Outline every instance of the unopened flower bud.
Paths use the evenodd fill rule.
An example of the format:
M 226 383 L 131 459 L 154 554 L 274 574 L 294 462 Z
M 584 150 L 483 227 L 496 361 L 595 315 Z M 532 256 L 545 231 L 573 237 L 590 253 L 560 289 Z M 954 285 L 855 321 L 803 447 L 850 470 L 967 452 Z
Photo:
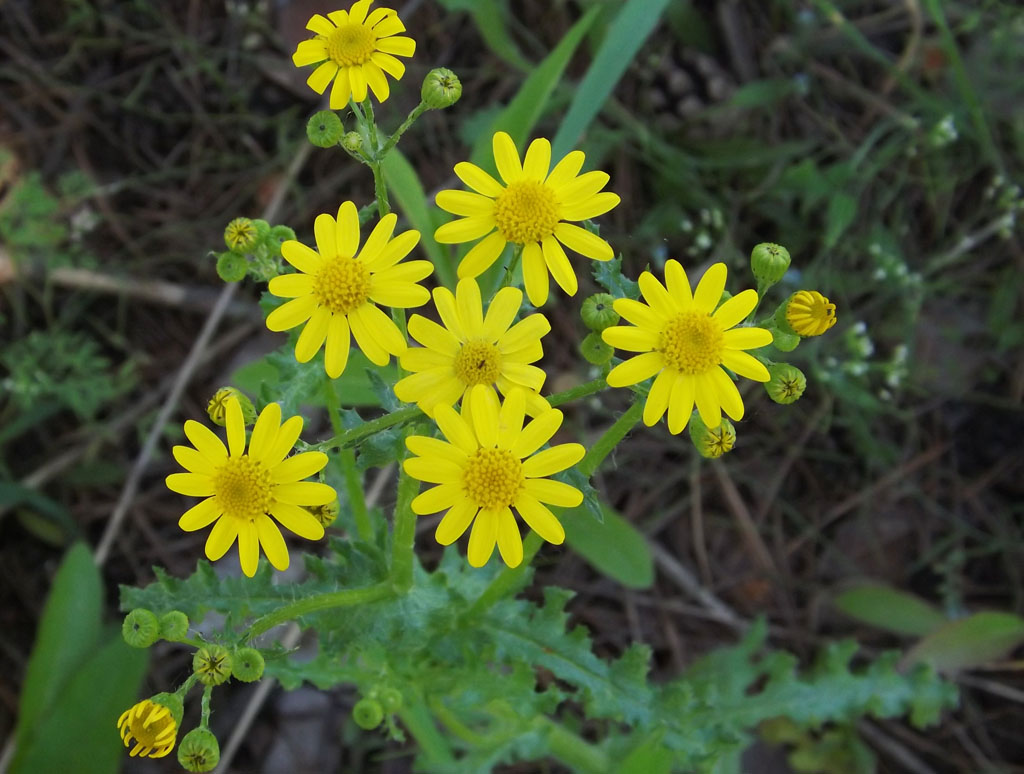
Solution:
M 614 297 L 606 293 L 600 293 L 588 297 L 583 303 L 581 309 L 581 316 L 584 322 L 591 330 L 600 332 L 609 327 L 616 325 L 620 319 L 620 315 L 613 309 Z
M 353 718 L 358 725 L 365 730 L 370 730 L 374 729 L 380 725 L 384 718 L 384 712 L 380 703 L 374 699 L 362 698 L 354 707 L 352 713 Z
M 153 612 L 144 608 L 135 608 L 125 616 L 122 626 L 122 635 L 124 640 L 129 646 L 137 648 L 147 648 L 156 642 L 159 637 L 159 621 Z
M 208 772 L 213 770 L 217 765 L 220 759 L 220 753 L 219 744 L 214 734 L 204 727 L 200 727 L 192 730 L 185 735 L 179 744 L 177 755 L 179 764 L 188 772 Z
M 262 677 L 265 666 L 265 659 L 257 649 L 249 647 L 244 647 L 236 650 L 232 657 L 232 676 L 236 679 L 246 683 L 257 681 Z
M 772 243 L 760 243 L 753 248 L 750 259 L 752 271 L 757 282 L 759 291 L 762 292 L 780 281 L 790 266 L 791 260 L 790 254 L 785 247 Z
M 363 145 L 363 140 L 360 134 L 354 131 L 350 131 L 344 135 L 341 141 L 344 148 L 350 152 L 355 153 L 361 152 Z
M 392 687 L 386 687 L 379 690 L 379 696 L 380 702 L 384 711 L 389 714 L 393 714 L 399 711 L 403 705 L 403 697 L 401 691 Z
M 306 127 L 307 139 L 315 146 L 321 148 L 330 148 L 337 144 L 344 134 L 344 129 L 341 119 L 334 111 L 322 110 L 310 117 Z
M 274 256 L 280 256 L 281 252 L 281 246 L 285 241 L 296 240 L 296 235 L 293 229 L 285 225 L 278 225 L 271 228 L 268 238 L 269 245 Z
M 770 398 L 775 402 L 781 404 L 790 404 L 798 400 L 806 390 L 806 377 L 801 370 L 787 363 L 775 363 L 768 367 L 770 379 L 764 386 Z
M 193 671 L 204 685 L 220 685 L 230 677 L 232 669 L 232 662 L 231 655 L 226 647 L 216 644 L 208 644 L 199 648 L 193 656 Z
M 216 270 L 219 277 L 224 281 L 230 283 L 238 282 L 245 278 L 249 267 L 249 261 L 244 255 L 232 252 L 224 252 L 219 255 L 216 265 Z
M 161 616 L 159 620 L 159 638 L 169 641 L 179 642 L 184 640 L 188 636 L 189 622 L 188 616 L 184 612 L 176 610 L 172 610 Z
M 243 217 L 232 219 L 225 229 L 224 238 L 225 243 L 232 252 L 243 254 L 251 250 L 256 246 L 258 239 L 258 230 L 253 220 Z
M 256 410 L 250 399 L 243 393 L 237 389 L 229 386 L 225 386 L 218 389 L 211 398 L 207 407 L 207 413 L 211 420 L 219 426 L 225 426 L 227 405 L 231 399 L 236 399 L 239 403 L 242 410 L 243 419 L 246 425 L 251 425 L 255 423 L 257 416 Z
M 714 428 L 708 428 L 702 420 L 699 413 L 694 413 L 689 423 L 689 435 L 694 446 L 700 455 L 705 458 L 714 459 L 722 456 L 733 448 L 736 438 L 735 428 L 729 419 L 722 417 L 720 424 Z
M 462 85 L 455 73 L 446 68 L 436 68 L 429 72 L 423 82 L 421 93 L 421 99 L 430 109 L 441 109 L 449 107 L 458 101 L 462 93 Z
M 603 340 L 601 333 L 594 331 L 587 335 L 581 343 L 579 349 L 583 357 L 590 363 L 594 365 L 602 365 L 608 363 L 614 355 L 614 348 Z
M 791 331 L 802 337 L 811 337 L 823 334 L 836 323 L 836 306 L 820 293 L 812 290 L 800 290 L 793 294 L 775 313 L 775 322 L 780 329 Z
M 306 509 L 325 528 L 331 526 L 337 518 L 339 513 L 339 504 L 337 499 L 327 504 L 316 506 L 307 506 Z

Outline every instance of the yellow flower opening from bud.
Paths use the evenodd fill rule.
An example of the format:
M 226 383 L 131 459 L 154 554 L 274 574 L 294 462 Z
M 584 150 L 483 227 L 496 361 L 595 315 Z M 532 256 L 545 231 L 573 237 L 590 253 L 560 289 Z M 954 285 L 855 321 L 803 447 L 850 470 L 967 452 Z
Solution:
M 139 702 L 121 715 L 117 724 L 123 742 L 126 748 L 131 747 L 129 756 L 160 758 L 167 755 L 175 745 L 178 725 L 169 708 L 148 699 Z
M 437 405 L 454 405 L 458 400 L 468 401 L 474 386 L 484 384 L 493 396 L 496 389 L 505 395 L 518 386 L 527 390 L 527 411 L 532 417 L 551 407 L 539 394 L 546 377 L 544 370 L 530 364 L 543 357 L 541 338 L 550 331 L 550 324 L 544 315 L 535 313 L 512 325 L 522 305 L 522 291 L 508 286 L 498 291 L 484 314 L 479 286 L 473 278 L 459 280 L 455 293 L 441 286 L 433 291 L 434 301 L 444 327 L 420 315 L 413 315 L 409 321 L 409 333 L 422 347 L 410 348 L 400 357 L 401 366 L 412 373 L 395 384 L 395 394 L 401 400 L 415 403 L 430 417 Z
M 316 251 L 295 240 L 282 243 L 282 255 L 299 273 L 281 275 L 270 280 L 268 288 L 272 295 L 292 299 L 268 314 L 266 324 L 271 331 L 284 331 L 306 323 L 296 343 L 295 356 L 299 362 L 309 362 L 325 343 L 325 371 L 332 378 L 340 377 L 346 366 L 350 348 L 350 333 L 369 360 L 379 366 L 387 365 L 391 355 L 400 356 L 406 349 L 406 341 L 396 324 L 378 308 L 377 304 L 400 308 L 418 307 L 429 301 L 430 293 L 417 283 L 431 273 L 434 265 L 424 260 L 400 261 L 419 243 L 420 233 L 411 229 L 392 238 L 398 217 L 392 212 L 381 219 L 360 250 L 360 229 L 357 208 L 347 200 L 339 208 L 337 219 L 325 214 L 318 215 L 314 223 Z
M 793 331 L 802 337 L 813 337 L 823 334 L 836 323 L 836 306 L 820 293 L 816 291 L 801 290 L 792 295 L 787 304 L 785 314 L 786 320 Z
M 458 268 L 459 277 L 477 277 L 496 261 L 508 243 L 523 246 L 522 260 L 524 283 L 531 304 L 540 307 L 548 298 L 549 273 L 568 295 L 575 295 L 578 286 L 577 279 L 563 246 L 594 260 L 611 260 L 615 254 L 604 239 L 567 221 L 581 221 L 604 214 L 619 204 L 620 198 L 614 193 L 601 191 L 610 178 L 605 172 L 595 171 L 579 174 L 586 157 L 581 151 L 572 151 L 551 169 L 551 147 L 548 140 L 539 137 L 531 143 L 522 162 L 512 138 L 504 131 L 493 136 L 493 154 L 503 185 L 477 166 L 465 161 L 455 165 L 454 172 L 473 191 L 443 190 L 436 195 L 438 207 L 462 218 L 442 225 L 434 234 L 438 242 L 449 244 L 469 242 L 482 238 L 463 258 Z
M 656 376 L 646 401 L 643 418 L 646 425 L 653 426 L 667 411 L 669 432 L 677 435 L 686 427 L 695 405 L 707 428 L 719 427 L 722 411 L 735 420 L 742 419 L 744 408 L 738 389 L 723 367 L 754 381 L 765 382 L 770 378 L 767 368 L 745 350 L 770 345 L 773 335 L 766 329 L 750 327 L 734 328 L 757 306 L 757 291 L 745 290 L 720 305 L 728 271 L 723 263 L 715 264 L 708 269 L 693 292 L 684 269 L 678 261 L 668 260 L 665 269 L 666 287 L 648 271 L 640 275 L 639 284 L 645 303 L 629 299 L 617 299 L 613 309 L 634 326 L 618 326 L 605 329 L 601 335 L 608 344 L 627 351 L 641 353 L 616 366 L 607 376 L 608 385 L 622 388 Z
M 253 248 L 258 237 L 258 233 L 255 225 L 250 218 L 234 218 L 225 229 L 224 236 L 225 242 L 230 250 L 245 250 Z
M 472 525 L 467 556 L 472 567 L 485 566 L 497 544 L 502 559 L 510 567 L 517 567 L 524 557 L 521 536 L 512 509 L 542 538 L 555 545 L 564 542 L 565 531 L 548 506 L 573 507 L 581 503 L 584 495 L 575 487 L 545 477 L 579 463 L 585 452 L 583 445 L 575 443 L 562 444 L 537 452 L 561 427 L 563 412 L 550 408 L 525 425 L 526 392 L 514 388 L 500 405 L 495 393 L 482 384 L 473 387 L 471 400 L 463 402 L 461 414 L 443 403 L 435 408 L 435 421 L 447 440 L 411 435 L 405 443 L 414 456 L 404 461 L 405 472 L 419 481 L 439 484 L 414 498 L 411 509 L 420 515 L 446 511 L 434 534 L 441 546 L 453 543 Z
M 302 481 L 327 465 L 328 457 L 317 450 L 289 456 L 301 431 L 303 422 L 301 417 L 291 417 L 282 424 L 280 404 L 270 403 L 260 414 L 252 431 L 247 454 L 245 426 L 240 404 L 234 398 L 227 403 L 226 418 L 227 446 L 207 427 L 191 419 L 184 424 L 185 435 L 195 448 L 179 445 L 173 448 L 174 458 L 189 472 L 171 474 L 166 479 L 167 488 L 182 495 L 205 498 L 180 518 L 179 527 L 186 531 L 195 531 L 214 524 L 206 542 L 205 554 L 212 561 L 219 560 L 238 539 L 241 568 L 251 578 L 257 569 L 260 546 L 276 570 L 285 570 L 289 565 L 289 554 L 278 524 L 305 539 L 318 540 L 324 536 L 324 526 L 303 507 L 323 505 L 336 499 L 338 493 L 326 484 Z
M 413 39 L 399 34 L 406 29 L 395 10 L 383 7 L 370 10 L 373 0 L 357 0 L 349 9 L 330 12 L 326 17 L 316 13 L 305 26 L 317 36 L 299 43 L 292 57 L 295 67 L 319 64 L 306 81 L 317 94 L 323 94 L 329 84 L 334 81 L 330 96 L 330 109 L 342 109 L 352 100 L 360 102 L 366 99 L 368 88 L 380 103 L 389 98 L 390 90 L 386 74 L 399 81 L 405 74 L 405 66 L 396 56 L 412 57 L 416 45 Z

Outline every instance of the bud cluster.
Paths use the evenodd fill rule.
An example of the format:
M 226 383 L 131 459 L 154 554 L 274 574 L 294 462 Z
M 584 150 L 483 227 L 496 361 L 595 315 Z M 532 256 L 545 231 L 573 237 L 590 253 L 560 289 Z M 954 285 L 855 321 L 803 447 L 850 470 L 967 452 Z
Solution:
M 281 244 L 285 241 L 296 238 L 294 231 L 286 225 L 271 226 L 266 220 L 241 217 L 232 220 L 225 229 L 223 237 L 228 251 L 217 254 L 216 271 L 221 280 L 230 283 L 239 282 L 249 275 L 259 280 L 266 281 L 280 273 Z

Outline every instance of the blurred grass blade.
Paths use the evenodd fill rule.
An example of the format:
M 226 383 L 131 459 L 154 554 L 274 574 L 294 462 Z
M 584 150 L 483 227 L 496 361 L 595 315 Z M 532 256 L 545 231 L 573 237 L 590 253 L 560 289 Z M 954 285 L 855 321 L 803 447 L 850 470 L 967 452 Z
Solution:
M 66 685 L 95 650 L 100 630 L 102 596 L 100 576 L 90 551 L 83 543 L 76 543 L 66 554 L 56 575 L 43 611 L 21 693 L 16 741 L 19 750 L 27 749 L 31 744 L 40 722 L 58 700 Z
M 994 612 L 981 612 L 964 619 L 951 622 L 925 637 L 906 654 L 905 662 L 909 665 L 925 662 L 932 664 L 938 670 L 948 672 L 985 665 L 1004 657 L 1012 650 L 1024 642 L 1024 618 L 1010 613 Z
M 423 186 L 414 168 L 398 149 L 394 148 L 385 157 L 382 168 L 389 194 L 413 227 L 421 233 L 420 247 L 425 251 L 434 265 L 438 277 L 444 286 L 454 289 L 457 280 L 454 265 L 444 249 L 434 240 L 433 235 L 437 226 L 432 213 L 438 211 L 427 204 L 428 200 Z
M 553 158 L 560 158 L 575 146 L 581 136 L 602 107 L 626 69 L 657 24 L 669 0 L 628 0 L 608 27 L 607 33 L 586 74 L 576 89 L 572 103 L 553 141 Z
M 78 664 L 69 680 L 62 687 L 58 698 L 33 725 L 31 740 L 24 748 L 20 744 L 9 774 L 41 774 L 45 772 L 73 772 L 77 774 L 114 774 L 120 770 L 127 752 L 120 740 L 116 727 L 117 717 L 137 701 L 137 694 L 148 664 L 148 651 L 127 646 L 122 639 L 119 630 L 112 627 L 106 639 L 90 646 L 90 657 Z
M 456 11 L 463 10 L 469 12 L 488 48 L 502 60 L 521 71 L 530 71 L 531 64 L 526 60 L 508 33 L 504 23 L 502 10 L 496 0 L 440 0 L 441 5 L 448 11 Z
M 637 529 L 607 504 L 601 503 L 604 522 L 597 522 L 585 506 L 563 510 L 559 517 L 566 531 L 566 542 L 596 569 L 629 588 L 638 589 L 650 588 L 654 580 L 653 561 L 646 540 Z
M 936 608 L 916 596 L 882 584 L 864 584 L 840 593 L 832 603 L 844 614 L 870 626 L 901 635 L 924 636 L 948 623 L 948 619 Z

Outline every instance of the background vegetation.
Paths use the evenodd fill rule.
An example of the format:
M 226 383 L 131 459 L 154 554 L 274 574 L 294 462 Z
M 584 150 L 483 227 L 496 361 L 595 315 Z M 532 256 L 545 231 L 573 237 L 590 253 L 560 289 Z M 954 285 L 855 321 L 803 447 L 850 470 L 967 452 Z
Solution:
M 621 655 L 634 640 L 652 645 L 658 675 L 668 678 L 765 615 L 771 643 L 808 657 L 836 637 L 854 635 L 867 649 L 936 647 L 961 688 L 960 707 L 926 735 L 894 721 L 871 721 L 807 733 L 768 727 L 744 767 L 754 771 L 1021 771 L 1024 684 L 1010 650 L 1021 639 L 1019 619 L 1008 618 L 946 646 L 931 633 L 976 611 L 1022 612 L 1024 360 L 1020 237 L 1024 15 L 1013 2 L 629 1 L 629 25 L 620 2 L 414 1 L 397 8 L 419 43 L 408 72 L 377 117 L 391 127 L 417 102 L 420 78 L 433 66 L 449 66 L 463 78 L 463 98 L 452 110 L 428 113 L 401 143 L 427 194 L 453 183 L 451 170 L 571 29 L 579 45 L 563 45 L 565 70 L 536 133 L 585 150 L 592 165 L 607 170 L 624 203 L 601 221 L 632 275 L 675 256 L 697 272 L 716 259 L 740 270 L 754 242 L 780 241 L 794 254 L 793 287 L 818 287 L 839 305 L 840 323 L 828 336 L 798 350 L 812 384 L 799 404 L 782 411 L 751 388 L 736 450 L 718 464 L 698 460 L 687 440 L 660 429 L 633 434 L 595 485 L 644 539 L 626 559 L 549 548 L 542 552 L 534 592 L 552 582 L 579 592 L 566 608 L 606 655 Z M 256 286 L 223 296 L 211 256 L 229 219 L 267 210 L 308 238 L 314 213 L 334 210 L 341 197 L 370 202 L 373 180 L 342 154 L 308 148 L 303 124 L 319 105 L 287 58 L 319 2 L 8 2 L 0 5 L 0 534 L 0 734 L 10 736 L 44 601 L 65 548 L 77 538 L 104 547 L 97 605 L 112 619 L 118 583 L 147 584 L 157 563 L 179 577 L 193 571 L 202 539 L 176 529 L 182 503 L 162 485 L 181 418 L 201 416 L 211 392 L 278 342 L 263 329 Z M 347 716 L 354 697 L 274 690 L 234 755 L 233 771 L 408 771 L 403 747 L 357 731 Z M 544 364 L 554 391 L 588 378 L 575 349 L 585 332 L 573 304 L 559 298 L 546 309 L 554 325 Z M 621 408 L 610 401 L 571 408 L 567 431 L 585 442 Z M 145 690 L 163 690 L 187 669 L 183 654 L 170 647 L 151 663 Z M 243 686 L 213 720 L 226 740 L 254 691 Z M 175 409 L 145 468 L 136 462 L 169 394 Z M 200 353 L 182 369 L 217 304 L 228 310 Z M 886 590 L 842 594 L 863 579 L 921 597 L 929 608 Z M 432 565 L 440 554 L 424 522 L 419 556 Z M 173 762 L 124 762 L 125 771 L 173 771 Z M 593 7 L 591 23 L 573 27 Z

